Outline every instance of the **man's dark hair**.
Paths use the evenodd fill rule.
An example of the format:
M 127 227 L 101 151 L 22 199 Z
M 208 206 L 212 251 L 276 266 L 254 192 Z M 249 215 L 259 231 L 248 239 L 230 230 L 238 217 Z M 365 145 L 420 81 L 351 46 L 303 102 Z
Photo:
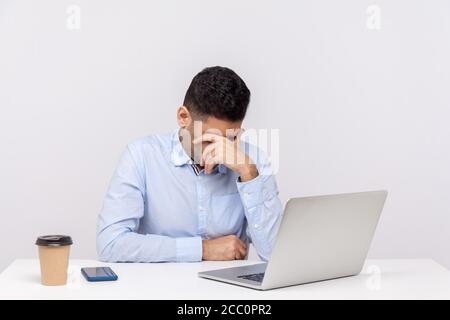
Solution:
M 222 120 L 235 121 L 239 121 L 244 119 L 250 99 L 250 92 L 245 83 L 233 70 L 225 67 L 216 66 L 206 68 L 197 74 L 193 79 L 186 93 L 183 104 L 193 113 L 201 116 L 212 116 Z

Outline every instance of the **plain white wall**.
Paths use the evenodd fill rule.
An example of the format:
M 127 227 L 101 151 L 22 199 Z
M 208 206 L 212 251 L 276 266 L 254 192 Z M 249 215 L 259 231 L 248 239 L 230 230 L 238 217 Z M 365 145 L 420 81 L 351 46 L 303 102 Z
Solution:
M 252 91 L 252 100 L 245 127 L 280 129 L 280 167 L 278 181 L 283 202 L 289 197 L 387 188 L 390 194 L 370 253 L 370 257 L 413 258 L 433 258 L 450 268 L 450 214 L 449 203 L 450 177 L 449 124 L 450 91 L 449 0 L 342 1 L 237 1 L 128 1 L 0 0 L 0 224 L 0 271 L 14 258 L 36 257 L 35 236 L 49 233 L 67 233 L 74 238 L 72 257 L 95 258 L 95 237 L 96 217 L 109 181 L 121 153 L 129 140 L 155 132 L 166 132 L 175 128 L 175 112 L 193 75 L 204 67 L 214 65 L 230 66 L 244 78 Z M 367 7 L 375 3 L 381 10 L 380 30 L 367 28 Z M 76 23 L 66 11 L 73 3 L 81 9 L 81 28 L 73 30 Z

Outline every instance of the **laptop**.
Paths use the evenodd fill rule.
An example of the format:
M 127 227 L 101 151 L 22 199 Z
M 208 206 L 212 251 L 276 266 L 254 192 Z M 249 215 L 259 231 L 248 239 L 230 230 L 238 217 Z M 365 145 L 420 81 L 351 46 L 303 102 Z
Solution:
M 296 198 L 290 199 L 286 204 L 276 241 L 272 250 L 269 262 L 237 267 L 202 272 L 198 273 L 199 277 L 205 278 L 259 290 L 265 290 L 357 275 L 361 272 L 378 222 L 387 196 L 387 190 Z

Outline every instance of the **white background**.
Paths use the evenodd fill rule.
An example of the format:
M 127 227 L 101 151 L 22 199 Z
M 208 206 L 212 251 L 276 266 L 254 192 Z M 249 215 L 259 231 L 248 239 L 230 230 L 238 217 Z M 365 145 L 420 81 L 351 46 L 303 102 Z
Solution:
M 280 129 L 280 169 L 277 176 L 283 202 L 289 197 L 387 188 L 390 194 L 370 253 L 370 257 L 420 258 L 430 257 L 450 268 L 450 153 L 449 149 L 450 65 L 450 2 L 445 0 L 337 1 L 248 1 L 122 1 L 0 0 L 0 271 L 15 258 L 36 257 L 35 236 L 49 233 L 70 234 L 74 240 L 72 257 L 95 258 L 95 235 L 96 219 L 110 178 L 126 143 L 132 139 L 152 133 L 164 133 L 176 128 L 175 113 L 194 74 L 206 66 L 221 65 L 231 67 L 244 78 L 252 92 L 252 101 L 245 127 Z M 368 30 L 366 7 L 375 3 L 381 7 L 381 30 Z M 81 7 L 81 30 L 67 28 L 67 7 L 73 3 Z

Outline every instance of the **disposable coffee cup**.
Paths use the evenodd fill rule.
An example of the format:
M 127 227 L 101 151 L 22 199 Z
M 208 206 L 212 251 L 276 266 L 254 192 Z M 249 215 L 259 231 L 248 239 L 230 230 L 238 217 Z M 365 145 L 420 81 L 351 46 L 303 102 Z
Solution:
M 73 243 L 70 236 L 60 235 L 47 235 L 45 236 L 41 236 L 37 238 L 36 243 L 38 247 L 41 275 L 41 281 L 42 285 L 51 286 L 59 286 L 67 284 L 67 275 L 69 259 L 70 247 Z

